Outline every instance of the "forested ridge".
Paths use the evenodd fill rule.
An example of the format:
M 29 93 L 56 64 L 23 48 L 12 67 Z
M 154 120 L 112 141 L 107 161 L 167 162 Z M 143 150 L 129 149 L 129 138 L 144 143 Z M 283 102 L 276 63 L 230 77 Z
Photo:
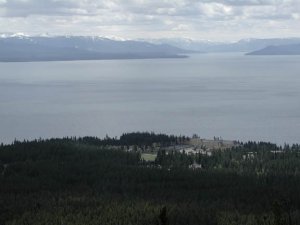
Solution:
M 69 138 L 15 142 L 10 145 L 0 145 L 0 225 L 107 225 L 125 224 L 140 225 L 147 224 L 164 225 L 188 225 L 237 225 L 241 224 L 252 225 L 300 225 L 300 145 L 277 146 L 274 144 L 262 142 L 247 142 L 226 150 L 213 151 L 211 156 L 200 154 L 190 155 L 176 151 L 167 152 L 161 147 L 154 162 L 142 161 L 140 151 L 128 151 L 127 146 L 132 145 L 144 146 L 156 144 L 166 146 L 182 142 L 188 138 L 149 133 L 130 133 L 117 138 L 108 138 L 100 139 L 95 137 Z M 190 169 L 192 163 L 201 164 L 201 169 Z M 111 148 L 117 145 L 121 148 Z

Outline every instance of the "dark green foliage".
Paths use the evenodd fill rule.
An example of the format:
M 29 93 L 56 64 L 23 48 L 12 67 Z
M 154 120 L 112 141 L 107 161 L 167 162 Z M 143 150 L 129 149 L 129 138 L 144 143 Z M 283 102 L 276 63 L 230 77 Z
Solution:
M 120 136 L 120 143 L 123 145 L 135 145 L 142 146 L 147 145 L 145 146 L 150 146 L 154 143 L 158 143 L 164 146 L 186 141 L 188 140 L 188 138 L 184 136 L 177 137 L 173 135 L 167 136 L 169 135 L 162 134 L 158 134 L 146 132 L 137 132 L 133 133 L 126 133 Z
M 158 144 L 162 146 L 166 146 L 174 144 L 183 143 L 189 140 L 189 138 L 184 136 L 178 136 L 162 134 L 156 134 L 152 132 L 151 133 L 147 132 L 135 132 L 131 133 L 125 133 L 118 138 L 111 138 L 107 135 L 104 139 L 100 139 L 96 137 L 86 137 L 73 139 L 80 143 L 87 144 L 91 144 L 104 146 L 108 145 L 113 146 L 132 146 L 134 145 L 142 147 L 145 146 L 150 146 L 154 144 Z
M 119 139 L 106 138 L 107 142 L 96 138 L 71 138 L 44 140 L 38 140 L 30 142 L 16 142 L 11 145 L 0 147 L 0 225 L 55 225 L 59 224 L 70 225 L 113 225 L 117 224 L 148 225 L 188 225 L 230 225 L 234 224 L 265 225 L 295 225 L 300 224 L 300 197 L 299 193 L 300 185 L 299 167 L 300 163 L 300 149 L 298 145 L 280 147 L 267 143 L 258 143 L 250 142 L 226 151 L 215 151 L 211 157 L 203 155 L 190 156 L 173 151 L 168 153 L 160 150 L 155 164 L 141 162 L 139 153 L 108 149 L 111 143 L 120 142 L 123 138 L 122 145 L 132 144 L 134 139 L 141 145 L 159 142 L 167 144 L 168 140 L 158 140 L 149 134 L 141 134 L 136 133 Z M 202 164 L 203 169 L 199 170 L 188 169 L 189 165 L 195 161 Z M 133 138 L 139 136 L 143 141 Z
M 162 225 L 167 225 L 168 223 L 167 212 L 167 208 L 165 206 L 161 209 L 159 217 L 159 224 Z
M 167 154 L 165 150 L 159 150 L 157 156 L 155 163 L 158 165 L 169 168 L 186 168 L 193 163 L 194 157 L 188 155 L 183 153 L 183 154 L 177 151 L 171 151 Z

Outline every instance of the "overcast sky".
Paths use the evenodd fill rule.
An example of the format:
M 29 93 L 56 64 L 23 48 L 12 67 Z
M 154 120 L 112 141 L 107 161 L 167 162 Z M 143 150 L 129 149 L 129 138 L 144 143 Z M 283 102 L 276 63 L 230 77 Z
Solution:
M 30 34 L 37 34 L 48 33 L 54 35 L 92 35 L 121 37 L 130 39 L 139 38 L 162 38 L 181 37 L 197 39 L 224 40 L 235 40 L 243 38 L 268 37 L 300 37 L 300 0 L 216 0 L 212 1 L 206 0 L 0 0 L 0 33 L 19 32 Z

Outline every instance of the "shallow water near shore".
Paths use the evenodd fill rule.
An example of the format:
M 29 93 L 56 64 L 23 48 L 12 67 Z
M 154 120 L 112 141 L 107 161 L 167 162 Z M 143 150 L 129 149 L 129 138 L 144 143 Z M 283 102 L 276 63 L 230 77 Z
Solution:
M 120 136 L 123 132 L 138 131 L 152 131 L 173 134 L 191 135 L 195 133 L 205 138 L 220 136 L 225 139 L 246 140 L 261 140 L 275 142 L 279 144 L 300 142 L 300 56 L 245 56 L 241 54 L 201 54 L 185 59 L 112 60 L 92 61 L 12 63 L 0 63 L 0 142 L 8 143 L 16 139 L 27 139 L 69 136 L 96 136 L 103 137 L 107 134 L 111 136 Z

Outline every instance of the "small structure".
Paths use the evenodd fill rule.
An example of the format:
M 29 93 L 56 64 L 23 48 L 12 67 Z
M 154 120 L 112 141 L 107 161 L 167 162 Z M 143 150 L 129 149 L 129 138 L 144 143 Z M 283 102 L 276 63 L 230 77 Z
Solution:
M 189 155 L 193 155 L 197 153 L 197 152 L 194 147 L 187 147 L 189 148 L 184 148 L 180 150 L 179 149 L 180 153 L 186 152 L 185 153 Z
M 243 160 L 250 159 L 254 159 L 257 153 L 255 152 L 247 152 L 247 153 L 243 155 Z
M 193 164 L 189 165 L 189 169 L 193 169 L 194 170 L 198 169 L 202 169 L 202 165 L 195 162 Z

